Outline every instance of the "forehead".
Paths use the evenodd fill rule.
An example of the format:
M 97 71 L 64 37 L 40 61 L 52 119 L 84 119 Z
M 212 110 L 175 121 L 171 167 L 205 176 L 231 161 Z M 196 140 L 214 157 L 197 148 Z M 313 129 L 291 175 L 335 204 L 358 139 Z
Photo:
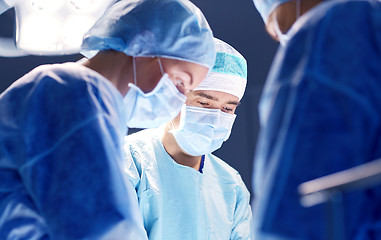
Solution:
M 197 91 L 193 91 L 188 94 L 187 95 L 188 99 L 190 100 L 198 98 L 203 98 L 222 103 L 230 103 L 234 102 L 238 103 L 239 102 L 239 98 L 238 97 L 228 93 L 219 91 L 211 90 L 195 90 Z

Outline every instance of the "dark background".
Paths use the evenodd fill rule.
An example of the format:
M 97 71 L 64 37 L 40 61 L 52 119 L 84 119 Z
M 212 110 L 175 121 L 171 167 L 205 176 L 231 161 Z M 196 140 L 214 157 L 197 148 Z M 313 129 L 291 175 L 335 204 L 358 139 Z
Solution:
M 270 66 L 278 44 L 269 37 L 265 31 L 263 22 L 255 8 L 251 0 L 192 0 L 192 2 L 202 10 L 213 30 L 215 36 L 228 43 L 238 50 L 246 59 L 248 63 L 248 82 L 245 94 L 236 112 L 237 116 L 232 133 L 229 139 L 215 154 L 224 160 L 237 170 L 239 171 L 250 192 L 251 190 L 251 184 L 253 157 L 259 128 L 258 119 L 258 104 L 261 92 Z M 14 81 L 35 67 L 42 64 L 63 62 L 70 61 L 76 61 L 82 57 L 79 55 L 70 55 L 66 56 L 59 56 L 49 57 L 33 56 L 10 58 L 0 57 L 0 93 L 4 90 Z M 8 37 L 14 35 L 14 11 L 12 9 L 0 15 L 0 37 Z

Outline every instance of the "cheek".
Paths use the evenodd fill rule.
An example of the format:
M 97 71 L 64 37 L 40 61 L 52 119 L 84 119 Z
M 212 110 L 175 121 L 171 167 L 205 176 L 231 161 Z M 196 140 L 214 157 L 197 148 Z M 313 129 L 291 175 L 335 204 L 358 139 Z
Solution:
M 196 101 L 196 100 L 192 92 L 187 94 L 186 95 L 187 98 L 185 104 L 188 105 L 194 105 Z
M 192 85 L 190 81 L 188 83 L 190 87 L 192 90 L 196 88 L 205 78 L 196 78 L 198 79 L 193 78 L 194 80 L 195 81 L 192 81 Z
M 185 103 L 187 105 L 192 105 L 192 102 L 188 97 Z
M 161 75 L 155 74 L 151 74 L 147 75 L 143 75 L 141 78 L 137 77 L 137 84 L 140 89 L 145 93 L 149 93 L 150 92 L 156 87 L 159 82 L 161 78 Z
M 178 127 L 180 123 L 181 111 L 172 121 L 173 126 L 171 127 L 177 128 L 178 128 Z

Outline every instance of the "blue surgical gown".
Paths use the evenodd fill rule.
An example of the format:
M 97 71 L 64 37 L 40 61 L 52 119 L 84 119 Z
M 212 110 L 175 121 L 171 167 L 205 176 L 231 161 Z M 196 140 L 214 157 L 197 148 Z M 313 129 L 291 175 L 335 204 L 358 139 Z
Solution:
M 143 217 L 145 227 L 150 240 L 225 240 L 252 239 L 253 227 L 249 193 L 238 173 L 219 158 L 211 154 L 206 155 L 202 173 L 192 168 L 176 163 L 166 151 L 162 143 L 161 138 L 164 128 L 144 130 L 126 137 L 125 149 L 126 153 L 125 171 L 135 186 L 138 195 L 140 210 Z
M 255 198 L 254 211 L 255 237 L 260 240 L 275 239 L 302 239 L 315 240 L 326 239 L 326 218 L 323 204 L 304 209 L 300 204 L 297 188 L 301 183 L 359 165 L 381 157 L 381 2 L 375 0 L 337 1 L 325 1 L 299 18 L 290 30 L 290 41 L 278 50 L 264 89 L 259 108 L 261 129 L 255 157 L 254 186 Z M 381 239 L 381 184 L 373 188 L 345 193 L 343 199 L 345 239 Z
M 0 95 L 0 239 L 63 239 L 147 239 L 140 215 L 135 191 L 128 179 L 120 171 L 123 154 L 122 141 L 126 131 L 122 96 L 112 84 L 98 73 L 76 63 L 61 64 L 40 66 L 18 80 Z

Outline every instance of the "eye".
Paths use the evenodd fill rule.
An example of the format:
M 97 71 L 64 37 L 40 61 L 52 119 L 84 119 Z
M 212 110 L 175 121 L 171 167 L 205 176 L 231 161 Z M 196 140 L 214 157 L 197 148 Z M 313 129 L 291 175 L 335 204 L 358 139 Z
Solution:
M 178 91 L 182 93 L 183 94 L 187 94 L 187 92 L 185 88 L 184 82 L 180 79 L 176 78 L 175 81 L 175 86 L 177 87 Z
M 234 109 L 229 107 L 223 107 L 222 111 L 228 113 L 234 112 L 233 111 Z
M 210 106 L 209 105 L 209 103 L 204 101 L 198 100 L 197 99 L 197 103 L 204 107 Z
M 187 74 L 182 72 L 178 72 L 172 77 L 174 77 L 173 79 L 176 86 L 179 90 L 181 92 L 184 94 L 186 94 L 190 92 L 192 90 L 190 85 L 191 79 L 190 75 Z
M 178 91 L 185 95 L 191 92 L 192 91 L 189 87 L 189 83 L 187 86 L 187 77 L 185 76 L 180 76 L 182 77 L 177 76 L 172 78 L 174 79 L 172 80 L 176 87 L 177 87 Z

